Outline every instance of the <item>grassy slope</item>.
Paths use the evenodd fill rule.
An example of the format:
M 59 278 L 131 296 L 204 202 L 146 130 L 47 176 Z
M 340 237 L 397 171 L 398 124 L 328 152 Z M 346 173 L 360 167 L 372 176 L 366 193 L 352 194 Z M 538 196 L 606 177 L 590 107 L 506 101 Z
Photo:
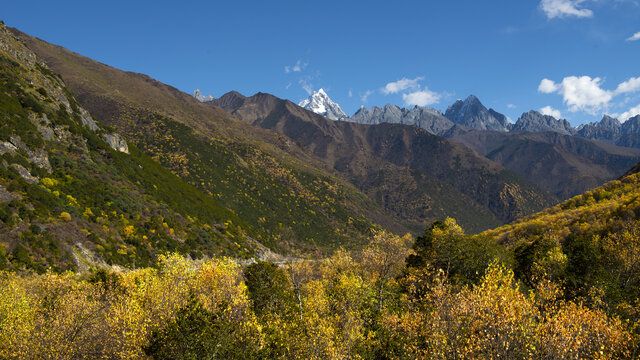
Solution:
M 540 236 L 555 236 L 562 240 L 572 235 L 581 234 L 604 234 L 612 232 L 627 224 L 635 221 L 640 215 L 640 174 L 635 173 L 618 180 L 612 181 L 602 186 L 567 200 L 555 206 L 498 228 L 486 231 L 482 234 L 494 237 L 507 246 L 512 248 L 521 242 Z

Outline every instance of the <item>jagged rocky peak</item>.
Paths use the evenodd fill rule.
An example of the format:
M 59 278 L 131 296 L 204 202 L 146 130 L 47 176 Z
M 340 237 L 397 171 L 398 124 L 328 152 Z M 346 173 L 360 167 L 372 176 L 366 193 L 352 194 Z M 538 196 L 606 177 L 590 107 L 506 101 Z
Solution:
M 509 124 L 506 116 L 497 112 L 492 109 L 487 109 L 475 95 L 470 95 L 463 101 L 459 99 L 446 110 L 444 116 L 454 123 L 463 125 L 468 128 L 480 130 L 509 131 Z
M 612 117 L 608 115 L 604 115 L 602 119 L 599 122 L 595 123 L 595 126 L 608 129 L 615 130 L 618 132 L 620 131 L 621 124 L 619 120 L 616 118 Z
M 442 135 L 454 125 L 451 121 L 444 117 L 440 111 L 433 108 L 416 106 L 410 109 L 405 108 L 401 108 L 395 105 L 388 104 L 381 108 L 374 105 L 371 109 L 367 109 L 363 106 L 352 116 L 344 120 L 362 124 L 369 124 L 373 125 L 383 123 L 394 123 L 417 126 L 422 128 L 433 134 Z
M 215 97 L 212 95 L 206 95 L 205 97 L 199 89 L 196 89 L 192 94 L 192 96 L 201 102 L 209 102 L 215 100 Z
M 566 119 L 557 119 L 552 116 L 543 114 L 534 110 L 532 110 L 526 113 L 523 113 L 516 123 L 512 126 L 512 130 L 516 130 L 534 132 L 543 132 L 548 131 L 555 132 L 567 135 L 572 135 L 576 133 L 576 131 Z
M 322 88 L 317 91 L 313 92 L 308 98 L 300 102 L 298 105 L 308 110 L 326 117 L 332 120 L 341 120 L 347 117 L 346 115 L 339 105 L 331 100 L 324 90 Z

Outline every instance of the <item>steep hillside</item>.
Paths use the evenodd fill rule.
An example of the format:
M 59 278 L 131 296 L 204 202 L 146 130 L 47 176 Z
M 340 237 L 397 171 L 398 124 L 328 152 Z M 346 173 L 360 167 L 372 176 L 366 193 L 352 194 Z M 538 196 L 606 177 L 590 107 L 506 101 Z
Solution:
M 618 177 L 640 160 L 640 153 L 637 149 L 618 147 L 613 145 L 554 132 L 535 132 L 512 131 L 508 133 L 483 131 L 457 131 L 449 138 L 472 148 L 481 154 L 515 172 L 532 182 L 540 185 L 562 199 L 577 195 Z
M 127 266 L 142 266 L 154 263 L 156 254 L 167 251 L 178 251 L 198 257 L 223 254 L 245 257 L 253 255 L 258 245 L 245 236 L 255 236 L 260 232 L 250 227 L 217 200 L 183 181 L 108 128 L 98 124 L 70 93 L 59 76 L 55 74 L 0 23 L 0 268 L 29 268 L 41 271 L 51 268 L 58 271 L 86 266 L 97 261 Z
M 572 297 L 581 296 L 594 301 L 607 301 L 610 310 L 635 321 L 639 320 L 637 310 L 633 310 L 640 290 L 640 195 L 640 173 L 632 172 L 627 176 L 575 197 L 546 210 L 482 234 L 495 239 L 514 254 L 516 274 L 524 281 L 532 284 L 545 279 L 563 282 L 566 295 Z
M 402 204 L 411 204 L 417 193 L 404 191 L 392 184 L 398 184 L 399 178 L 405 179 L 399 183 L 413 184 L 408 189 L 419 189 L 432 209 L 441 209 L 440 214 L 465 214 L 459 220 L 468 230 L 490 225 L 470 222 L 480 215 L 486 218 L 478 209 L 486 209 L 503 223 L 554 203 L 553 197 L 498 165 L 461 146 L 416 127 L 397 124 L 366 125 L 349 122 L 335 122 L 303 109 L 288 101 L 280 99 L 268 94 L 259 93 L 253 96 L 234 103 L 226 109 L 236 116 L 252 124 L 275 130 L 306 146 L 374 198 L 386 206 L 385 199 L 399 198 Z M 416 218 L 417 212 L 405 207 L 404 211 Z M 434 219 L 438 217 L 429 216 L 425 219 Z M 450 199 L 459 199 L 453 203 Z
M 329 249 L 339 246 L 357 246 L 377 223 L 396 231 L 406 231 L 358 190 L 338 177 L 312 154 L 289 139 L 274 132 L 251 126 L 230 116 L 224 110 L 200 102 L 191 96 L 143 75 L 120 71 L 16 31 L 18 35 L 56 71 L 60 73 L 79 102 L 99 121 L 114 128 L 133 144 L 184 180 L 226 206 L 253 228 L 257 239 L 271 248 L 283 252 L 307 251 Z

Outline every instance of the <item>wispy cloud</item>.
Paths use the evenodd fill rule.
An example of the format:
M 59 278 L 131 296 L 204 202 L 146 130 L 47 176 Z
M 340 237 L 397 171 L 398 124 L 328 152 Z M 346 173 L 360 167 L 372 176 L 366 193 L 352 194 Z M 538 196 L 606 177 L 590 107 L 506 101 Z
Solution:
M 418 77 L 414 79 L 403 78 L 397 81 L 393 82 L 387 83 L 384 88 L 381 89 L 381 92 L 386 95 L 390 94 L 394 94 L 409 89 L 419 89 L 420 87 L 419 82 L 425 79 L 422 77 Z
M 589 9 L 583 8 L 580 5 L 586 1 L 584 0 L 542 0 L 540 3 L 540 7 L 547 17 L 548 19 L 569 17 L 586 18 L 593 17 L 593 11 Z
M 420 84 L 424 79 L 424 77 L 418 77 L 411 79 L 405 77 L 401 79 L 393 82 L 387 83 L 384 87 L 380 89 L 380 92 L 386 95 L 399 93 L 403 93 L 402 98 L 405 104 L 409 106 L 412 105 L 425 106 L 438 103 L 443 96 L 444 95 L 430 90 L 425 85 L 424 87 Z
M 515 109 L 518 107 L 514 104 L 507 104 L 507 108 L 511 109 Z
M 364 103 L 366 103 L 368 99 L 368 97 L 374 92 L 371 90 L 367 90 L 361 97 L 361 101 Z
M 634 34 L 625 40 L 629 41 L 635 41 L 640 40 L 640 32 L 638 32 Z
M 313 92 L 313 86 L 310 82 L 305 79 L 301 79 L 300 78 L 299 83 L 303 89 L 307 92 L 308 95 L 311 95 Z
M 348 97 L 350 98 L 353 97 L 353 93 L 352 89 L 349 89 L 348 93 Z
M 284 67 L 284 71 L 285 73 L 296 72 L 300 72 L 304 70 L 307 67 L 308 63 L 302 63 L 301 60 L 297 60 L 296 64 L 291 66 L 286 66 Z

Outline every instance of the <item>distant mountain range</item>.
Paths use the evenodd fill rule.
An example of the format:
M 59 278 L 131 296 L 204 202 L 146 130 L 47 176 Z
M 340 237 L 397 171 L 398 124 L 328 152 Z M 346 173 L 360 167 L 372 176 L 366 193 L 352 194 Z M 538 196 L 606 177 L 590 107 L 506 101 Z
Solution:
M 470 95 L 467 99 L 455 101 L 444 114 L 433 108 L 416 106 L 409 109 L 388 104 L 381 108 L 375 106 L 369 109 L 361 107 L 352 117 L 332 116 L 342 122 L 370 125 L 391 124 L 417 126 L 432 134 L 443 136 L 471 148 L 480 154 L 555 194 L 558 198 L 563 199 L 579 194 L 617 177 L 640 160 L 640 150 L 634 147 L 638 146 L 639 117 L 633 118 L 623 124 L 606 115 L 602 121 L 573 128 L 567 120 L 555 118 L 533 110 L 523 114 L 516 123 L 509 123 L 506 116 L 484 106 L 476 96 Z M 255 124 L 261 115 L 256 115 L 255 108 L 265 109 L 260 101 L 251 101 L 251 107 L 245 102 L 247 98 L 234 91 L 208 103 L 225 108 L 236 116 Z M 324 117 L 328 109 L 339 108 L 324 91 L 318 91 L 300 104 Z M 269 123 L 265 126 L 271 128 L 276 125 Z
M 612 117 L 605 115 L 601 121 L 582 125 L 575 128 L 565 119 L 557 119 L 534 110 L 522 114 L 520 118 L 514 123 L 510 123 L 504 115 L 492 109 L 487 109 L 476 96 L 470 95 L 464 100 L 458 100 L 448 108 L 444 114 L 435 108 L 416 106 L 409 109 L 388 104 L 381 108 L 376 106 L 368 109 L 363 106 L 348 118 L 337 104 L 329 98 L 322 89 L 299 104 L 306 109 L 334 120 L 340 120 L 364 124 L 377 124 L 386 123 L 412 125 L 420 127 L 436 135 L 446 136 L 464 130 L 483 130 L 504 132 L 515 131 L 542 132 L 554 132 L 562 134 L 597 140 L 625 147 L 640 147 L 640 115 L 631 118 L 623 123 Z M 331 109 L 340 109 L 332 112 Z
M 386 209 L 400 218 L 410 227 L 427 219 L 437 218 L 445 214 L 452 214 L 470 229 L 475 229 L 487 222 L 504 222 L 521 216 L 546 203 L 557 202 L 552 195 L 497 164 L 456 143 L 418 128 L 401 124 L 358 124 L 347 121 L 334 121 L 282 99 L 269 94 L 259 93 L 247 98 L 235 92 L 230 92 L 209 103 L 223 108 L 231 114 L 251 124 L 280 132 L 313 152 Z

